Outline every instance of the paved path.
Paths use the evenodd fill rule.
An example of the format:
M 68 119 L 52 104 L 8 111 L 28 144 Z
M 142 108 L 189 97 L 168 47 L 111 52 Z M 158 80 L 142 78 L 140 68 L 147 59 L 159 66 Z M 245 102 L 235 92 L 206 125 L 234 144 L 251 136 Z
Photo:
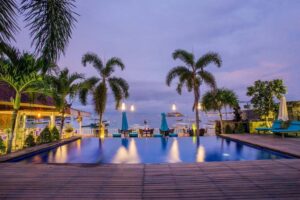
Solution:
M 281 159 L 279 160 L 245 161 L 227 162 L 215 162 L 195 164 L 176 164 L 146 165 L 141 164 L 123 165 L 101 165 L 59 164 L 37 164 L 3 163 L 0 164 L 0 199 L 60 199 L 62 198 L 73 199 L 185 199 L 189 198 L 194 199 L 295 199 L 300 199 L 300 159 Z
M 251 144 L 266 148 L 277 151 L 294 156 L 300 158 L 300 138 L 283 138 L 276 136 L 270 135 L 266 135 L 246 134 L 224 134 L 221 136 L 228 138 L 245 142 Z

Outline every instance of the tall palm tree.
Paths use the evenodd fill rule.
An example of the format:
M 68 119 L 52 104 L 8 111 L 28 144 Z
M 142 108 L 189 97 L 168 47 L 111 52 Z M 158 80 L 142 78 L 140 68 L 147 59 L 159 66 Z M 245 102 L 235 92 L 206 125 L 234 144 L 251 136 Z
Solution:
M 218 89 L 206 92 L 203 96 L 202 99 L 202 104 L 205 111 L 207 111 L 211 110 L 216 111 L 219 113 L 220 120 L 220 124 L 221 134 L 224 132 L 223 123 L 222 112 L 222 108 L 228 107 L 232 108 L 238 106 L 238 100 L 237 96 L 234 92 L 234 91 L 228 89 L 222 88 L 223 89 Z
M 86 89 L 81 90 L 80 95 L 81 102 L 86 105 L 86 100 L 88 92 L 90 91 L 93 97 L 95 107 L 95 111 L 99 114 L 99 125 L 101 130 L 102 126 L 103 115 L 105 111 L 107 100 L 108 88 L 110 88 L 114 97 L 116 105 L 116 109 L 118 109 L 120 105 L 122 99 L 128 98 L 129 94 L 129 86 L 126 80 L 122 78 L 113 76 L 114 70 L 115 72 L 115 67 L 119 67 L 123 71 L 125 67 L 123 63 L 120 58 L 114 57 L 110 58 L 104 65 L 102 61 L 96 54 L 92 53 L 86 53 L 82 58 L 82 63 L 85 67 L 90 62 L 100 75 L 100 79 L 96 80 L 95 78 L 93 82 L 90 82 L 90 89 L 84 88 Z
M 14 91 L 14 95 L 11 100 L 13 107 L 13 112 L 11 122 L 11 131 L 9 135 L 8 145 L 7 152 L 10 153 L 12 149 L 12 142 L 15 136 L 18 113 L 21 103 L 21 97 L 23 94 L 38 93 L 43 93 L 44 89 L 44 80 L 39 72 L 43 69 L 44 63 L 44 59 L 36 59 L 32 54 L 26 53 L 21 53 L 14 48 L 6 46 L 3 50 L 5 56 L 0 59 L 0 84 L 3 83 L 7 85 Z
M 15 40 L 14 35 L 19 29 L 16 20 L 16 15 L 18 11 L 18 7 L 15 1 L 13 0 L 0 0 L 0 42 L 5 42 L 13 40 Z
M 196 62 L 193 54 L 181 49 L 179 49 L 174 51 L 172 55 L 174 60 L 178 59 L 182 61 L 185 65 L 177 66 L 170 70 L 166 78 L 166 83 L 169 87 L 173 80 L 178 77 L 179 81 L 176 88 L 177 92 L 181 95 L 183 86 L 185 86 L 189 93 L 193 91 L 194 95 L 194 101 L 192 109 L 195 113 L 196 121 L 196 133 L 199 137 L 199 110 L 197 109 L 200 98 L 200 86 L 203 82 L 212 88 L 216 88 L 216 82 L 213 74 L 206 70 L 206 68 L 209 64 L 214 63 L 217 67 L 221 67 L 222 60 L 220 56 L 216 53 L 210 52 L 200 57 Z
M 22 0 L 21 5 L 21 10 L 25 15 L 25 21 L 31 32 L 33 39 L 32 43 L 35 47 L 36 52 L 50 62 L 54 62 L 58 59 L 60 54 L 65 52 L 65 49 L 71 37 L 72 30 L 76 21 L 76 17 L 78 14 L 74 12 L 75 4 L 75 0 Z
M 53 99 L 56 107 L 61 114 L 61 118 L 60 137 L 62 136 L 64 126 L 65 116 L 66 109 L 71 107 L 73 101 L 81 89 L 86 88 L 88 88 L 87 85 L 90 80 L 82 80 L 84 79 L 84 75 L 83 74 L 75 73 L 69 73 L 69 70 L 66 68 L 61 71 L 55 76 L 53 75 L 48 77 L 48 81 L 51 88 L 51 93 L 50 95 Z

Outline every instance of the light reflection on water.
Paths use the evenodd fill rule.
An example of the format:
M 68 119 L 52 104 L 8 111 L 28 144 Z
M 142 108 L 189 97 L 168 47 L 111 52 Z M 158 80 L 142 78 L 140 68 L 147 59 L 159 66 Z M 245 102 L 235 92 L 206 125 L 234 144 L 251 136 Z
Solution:
M 37 163 L 174 163 L 183 162 L 185 163 L 200 162 L 239 160 L 249 160 L 272 159 L 287 158 L 283 155 L 251 147 L 244 144 L 215 137 L 200 137 L 200 141 L 195 141 L 195 139 L 190 137 L 186 137 L 184 138 L 108 138 L 104 139 L 92 138 L 84 138 L 51 150 L 27 158 L 16 160 L 14 162 Z

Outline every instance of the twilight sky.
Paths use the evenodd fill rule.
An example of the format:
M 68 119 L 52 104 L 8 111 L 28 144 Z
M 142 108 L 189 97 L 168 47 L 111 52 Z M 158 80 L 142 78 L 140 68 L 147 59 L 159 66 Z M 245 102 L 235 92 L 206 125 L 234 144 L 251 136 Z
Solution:
M 157 115 L 163 111 L 169 111 L 172 103 L 176 103 L 179 110 L 184 113 L 191 113 L 191 107 L 193 99 L 192 94 L 184 93 L 180 97 L 176 92 L 174 87 L 170 88 L 165 85 L 165 77 L 169 70 L 181 62 L 172 60 L 171 53 L 176 49 L 181 48 L 193 52 L 197 58 L 209 51 L 217 51 L 223 59 L 223 66 L 219 69 L 212 65 L 207 68 L 216 75 L 218 87 L 226 87 L 234 90 L 241 100 L 250 100 L 246 95 L 246 87 L 258 79 L 267 80 L 277 78 L 283 79 L 288 88 L 287 100 L 300 100 L 300 86 L 299 82 L 300 72 L 300 0 L 250 0 L 246 1 L 236 0 L 153 0 L 149 1 L 143 0 L 76 0 L 77 11 L 80 15 L 65 56 L 61 57 L 59 63 L 61 67 L 67 67 L 72 71 L 83 73 L 88 77 L 96 74 L 94 69 L 90 66 L 85 68 L 81 65 L 81 56 L 91 50 L 106 60 L 113 56 L 121 57 L 126 66 L 126 70 L 116 74 L 125 78 L 130 83 L 130 97 L 125 103 L 135 103 L 138 114 L 149 113 Z M 17 44 L 21 49 L 30 50 L 30 41 L 28 31 L 21 22 L 22 30 L 17 37 Z M 106 116 L 110 117 L 119 113 L 114 108 L 113 101 L 111 97 L 108 103 Z M 92 111 L 93 105 L 83 106 L 76 103 L 77 108 Z M 202 91 L 207 89 L 202 86 Z

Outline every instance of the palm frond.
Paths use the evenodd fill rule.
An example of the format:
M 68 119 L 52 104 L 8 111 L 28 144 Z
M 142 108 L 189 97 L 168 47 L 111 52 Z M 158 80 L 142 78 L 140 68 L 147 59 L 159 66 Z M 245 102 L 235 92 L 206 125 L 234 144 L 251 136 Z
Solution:
M 14 34 L 17 32 L 18 32 L 19 28 L 17 24 L 16 16 L 18 11 L 18 8 L 16 3 L 15 0 L 0 0 L 0 42 L 8 42 L 12 40 L 16 41 L 15 40 Z
M 169 87 L 170 86 L 172 82 L 176 77 L 180 77 L 183 74 L 191 73 L 189 69 L 186 67 L 182 66 L 178 66 L 173 68 L 168 72 L 168 73 L 166 77 L 166 83 Z
M 85 67 L 88 63 L 91 64 L 92 64 L 95 69 L 96 69 L 100 74 L 103 68 L 103 64 L 101 60 L 96 54 L 92 53 L 87 53 L 83 55 L 82 59 L 82 63 Z
M 202 69 L 212 63 L 214 63 L 217 67 L 221 67 L 222 63 L 222 60 L 219 54 L 218 53 L 210 52 L 206 54 L 199 58 L 197 62 L 196 63 L 196 68 L 198 69 Z
M 77 23 L 76 17 L 78 14 L 74 11 L 75 7 L 75 0 L 32 0 L 30 1 L 26 0 L 22 0 L 21 10 L 25 15 L 25 20 L 31 32 L 31 37 L 33 37 L 32 45 L 36 46 L 35 47 L 36 53 L 41 54 L 46 60 L 55 61 L 59 58 L 60 54 L 64 54 L 70 38 L 71 38 L 72 30 L 74 27 L 76 21 Z
M 201 70 L 203 71 L 199 71 L 198 74 L 200 76 L 200 80 L 204 82 L 206 84 L 213 89 L 217 88 L 216 87 L 216 82 L 215 78 L 212 73 L 208 72 L 209 71 Z
M 111 77 L 113 78 L 109 78 L 109 83 L 112 84 L 116 85 L 117 86 L 121 89 L 121 94 L 122 98 L 128 98 L 129 96 L 129 85 L 126 80 L 122 79 L 124 78 L 115 77 Z
M 121 70 L 124 70 L 125 68 L 125 66 L 120 58 L 114 57 L 113 57 L 109 59 L 106 64 L 105 68 L 103 70 L 103 74 L 108 77 L 109 76 L 115 71 L 115 67 L 119 66 Z
M 20 58 L 20 54 L 19 50 L 14 47 L 11 46 L 3 42 L 0 42 L 0 53 L 7 57 L 14 65 L 15 65 L 19 64 L 17 63 Z
M 174 51 L 172 55 L 174 60 L 177 59 L 179 59 L 189 66 L 193 66 L 194 64 L 194 56 L 193 54 L 181 49 L 178 49 Z

